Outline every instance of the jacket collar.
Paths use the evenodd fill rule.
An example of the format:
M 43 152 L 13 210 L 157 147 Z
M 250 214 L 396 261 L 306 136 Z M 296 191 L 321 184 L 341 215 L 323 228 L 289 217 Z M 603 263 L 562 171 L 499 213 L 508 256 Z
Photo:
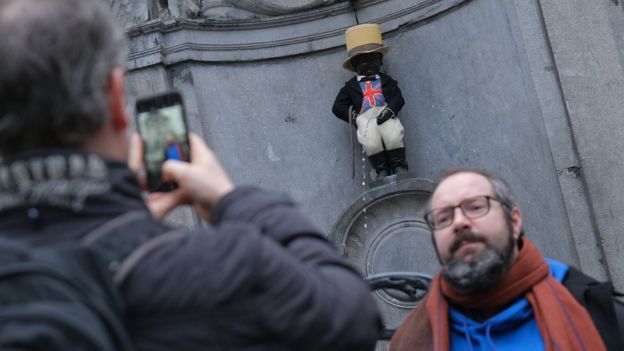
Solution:
M 359 84 L 358 77 L 357 75 L 354 75 L 350 80 L 346 82 L 346 85 L 358 91 L 361 91 Z M 390 79 L 388 78 L 390 77 L 385 74 L 380 72 L 379 75 L 381 79 L 382 87 L 387 84 Z
M 77 213 L 120 213 L 129 210 L 146 208 L 142 200 L 141 191 L 135 176 L 123 163 L 92 154 L 63 149 L 53 151 L 37 152 L 21 155 L 0 162 L 0 215 L 7 212 L 32 208 L 50 208 Z

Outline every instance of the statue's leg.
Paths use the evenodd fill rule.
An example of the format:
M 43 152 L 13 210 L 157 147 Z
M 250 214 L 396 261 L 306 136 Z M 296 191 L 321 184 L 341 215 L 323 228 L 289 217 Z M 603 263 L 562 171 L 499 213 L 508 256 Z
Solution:
M 373 107 L 358 116 L 356 120 L 357 128 L 357 139 L 362 146 L 372 166 L 375 170 L 378 177 L 384 177 L 390 174 L 390 169 L 384 153 L 384 147 L 379 129 L 376 121 L 376 117 L 379 112 L 379 108 Z
M 384 150 L 381 135 L 378 127 L 376 121 L 377 112 L 375 108 L 371 108 L 358 116 L 356 120 L 357 130 L 357 137 L 358 141 L 362 146 L 367 156 L 373 155 L 383 151 Z
M 390 119 L 381 125 L 379 127 L 380 134 L 385 145 L 386 146 L 388 159 L 389 167 L 394 174 L 402 173 L 408 171 L 408 166 L 406 160 L 406 156 L 403 138 L 404 134 L 404 128 L 397 117 Z

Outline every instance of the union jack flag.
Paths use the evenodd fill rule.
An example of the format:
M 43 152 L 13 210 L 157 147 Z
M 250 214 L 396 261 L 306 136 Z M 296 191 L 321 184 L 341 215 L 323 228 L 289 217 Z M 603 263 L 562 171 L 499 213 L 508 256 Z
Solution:
M 386 104 L 385 98 L 381 86 L 381 79 L 377 79 L 373 81 L 360 81 L 359 84 L 363 94 L 363 101 L 360 113 L 362 113 L 374 106 L 385 106 Z

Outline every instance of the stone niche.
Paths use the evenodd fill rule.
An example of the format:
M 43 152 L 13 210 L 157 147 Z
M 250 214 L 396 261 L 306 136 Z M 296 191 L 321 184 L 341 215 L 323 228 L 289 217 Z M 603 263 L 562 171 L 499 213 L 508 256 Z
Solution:
M 438 269 L 438 263 L 431 239 L 431 234 L 423 218 L 427 202 L 434 186 L 430 180 L 410 177 L 400 174 L 404 177 L 393 176 L 374 182 L 376 186 L 365 192 L 344 211 L 333 229 L 329 238 L 338 248 L 340 253 L 364 276 L 369 277 L 384 273 L 397 272 L 420 273 L 431 277 Z M 386 327 L 396 327 L 416 304 L 400 291 L 387 289 L 374 292 L 383 316 Z M 377 349 L 383 349 L 385 343 L 380 343 Z

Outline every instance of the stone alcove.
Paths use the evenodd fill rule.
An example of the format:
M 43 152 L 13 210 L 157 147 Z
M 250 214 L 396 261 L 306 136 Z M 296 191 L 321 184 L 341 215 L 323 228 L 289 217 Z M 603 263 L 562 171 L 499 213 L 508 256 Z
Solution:
M 331 231 L 329 238 L 338 248 L 340 253 L 363 275 L 367 277 L 389 272 L 417 272 L 432 276 L 438 269 L 438 263 L 431 240 L 430 232 L 423 218 L 427 201 L 435 185 L 430 180 L 412 177 L 410 173 L 397 175 L 374 181 L 370 188 L 353 201 L 341 215 Z M 386 326 L 398 326 L 404 317 L 416 304 L 400 292 L 393 290 L 377 290 L 375 294 Z

